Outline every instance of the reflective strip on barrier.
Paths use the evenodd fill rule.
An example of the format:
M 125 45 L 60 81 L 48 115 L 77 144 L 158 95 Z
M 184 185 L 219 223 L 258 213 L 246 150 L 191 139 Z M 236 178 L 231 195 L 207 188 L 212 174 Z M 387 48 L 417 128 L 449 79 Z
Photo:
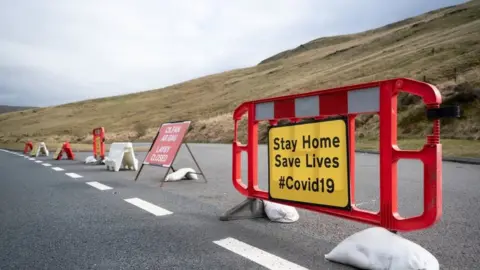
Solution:
M 255 103 L 255 121 L 291 118 L 318 117 L 317 116 L 353 114 L 364 113 L 374 113 L 379 111 L 380 103 L 380 86 L 368 88 L 328 94 L 321 94 L 290 99 Z

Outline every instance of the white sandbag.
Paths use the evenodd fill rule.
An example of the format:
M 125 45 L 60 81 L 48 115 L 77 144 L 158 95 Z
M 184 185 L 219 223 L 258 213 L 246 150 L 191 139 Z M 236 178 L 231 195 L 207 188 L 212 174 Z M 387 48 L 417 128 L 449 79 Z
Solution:
M 271 221 L 286 223 L 291 223 L 296 221 L 299 219 L 299 215 L 297 211 L 294 207 L 277 203 L 269 201 L 263 200 L 264 205 L 264 209 L 267 216 Z
M 167 175 L 165 179 L 165 181 L 178 181 L 183 179 L 186 178 L 189 180 L 198 180 L 198 177 L 194 169 L 190 168 L 181 168 L 174 172 Z
M 374 227 L 355 233 L 344 240 L 339 244 L 329 253 L 325 255 L 326 259 L 332 261 L 348 265 L 362 269 L 381 270 L 439 270 L 439 265 L 438 261 L 432 254 L 422 247 L 415 243 L 389 231 L 380 227 Z
M 194 170 L 193 169 L 189 169 L 192 170 L 186 173 L 186 178 L 190 180 L 198 180 L 198 176 Z
M 89 156 L 85 159 L 85 163 L 87 164 L 96 163 L 97 161 L 94 156 Z

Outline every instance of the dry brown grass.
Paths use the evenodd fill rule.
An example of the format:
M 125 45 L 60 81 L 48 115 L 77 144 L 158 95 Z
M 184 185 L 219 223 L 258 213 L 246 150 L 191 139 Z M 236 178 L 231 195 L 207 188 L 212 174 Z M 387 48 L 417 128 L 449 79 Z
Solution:
M 442 145 L 443 157 L 480 157 L 480 153 L 478 151 L 480 148 L 480 141 L 470 140 L 458 140 L 446 139 L 441 141 Z M 402 150 L 418 150 L 422 148 L 426 140 L 418 139 L 402 139 L 404 140 L 399 140 L 398 145 Z M 357 150 L 367 150 L 378 151 L 378 141 L 374 140 L 360 140 L 356 142 Z M 84 143 L 79 144 L 71 144 L 73 152 L 93 152 L 92 144 Z M 24 147 L 24 143 L 0 143 L 0 148 L 3 148 L 13 150 L 23 151 Z M 134 146 L 134 152 L 148 152 L 149 146 Z M 61 143 L 47 144 L 47 148 L 53 153 L 57 148 L 61 146 Z M 107 154 L 110 147 L 106 147 Z
M 150 141 L 162 122 L 187 119 L 193 121 L 193 129 L 188 136 L 189 141 L 206 142 L 231 142 L 233 128 L 230 113 L 243 101 L 271 96 L 275 96 L 395 77 L 408 77 L 421 80 L 425 77 L 430 82 L 438 86 L 448 101 L 460 101 L 466 112 L 462 119 L 442 122 L 442 134 L 448 138 L 474 141 L 480 139 L 480 97 L 475 95 L 475 88 L 480 86 L 480 1 L 472 1 L 458 6 L 443 9 L 367 32 L 350 35 L 317 39 L 290 51 L 279 54 L 253 67 L 233 70 L 200 78 L 159 89 L 127 95 L 92 100 L 52 107 L 0 114 L 0 144 L 21 143 L 28 139 L 55 142 L 69 140 L 73 143 L 85 143 L 91 141 L 90 132 L 95 126 L 105 126 L 109 141 L 123 141 L 127 140 Z M 424 111 L 415 102 L 401 99 L 402 105 L 399 117 L 399 132 L 402 137 L 414 140 L 424 135 L 427 124 L 423 119 Z M 370 139 L 376 136 L 376 119 L 359 119 L 363 124 L 358 126 L 358 135 L 363 139 Z M 470 90 L 462 92 L 466 84 Z M 245 135 L 245 131 L 241 131 L 241 137 Z M 263 124 L 261 131 L 266 130 Z

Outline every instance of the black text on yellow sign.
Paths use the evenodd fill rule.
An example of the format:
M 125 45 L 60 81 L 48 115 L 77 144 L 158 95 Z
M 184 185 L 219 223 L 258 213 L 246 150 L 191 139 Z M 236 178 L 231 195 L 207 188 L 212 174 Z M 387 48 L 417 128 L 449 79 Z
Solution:
M 346 118 L 340 118 L 307 123 L 273 127 L 269 129 L 269 141 L 268 145 L 269 161 L 269 194 L 271 198 L 281 200 L 342 208 L 350 208 L 349 171 L 348 134 Z

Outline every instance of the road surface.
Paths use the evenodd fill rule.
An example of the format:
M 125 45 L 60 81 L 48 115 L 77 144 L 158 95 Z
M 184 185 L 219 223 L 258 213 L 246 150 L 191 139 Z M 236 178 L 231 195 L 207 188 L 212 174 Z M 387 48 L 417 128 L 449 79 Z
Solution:
M 220 215 L 244 199 L 231 185 L 231 154 L 229 145 L 192 144 L 191 147 L 207 178 L 209 183 L 186 181 L 165 184 L 162 188 L 157 184 L 167 170 L 155 167 L 145 167 L 138 181 L 133 181 L 136 171 L 110 172 L 103 166 L 82 164 L 88 153 L 78 153 L 75 161 L 64 160 L 56 161 L 49 157 L 41 157 L 31 160 L 15 154 L 0 151 L 0 264 L 0 269 L 266 269 L 283 269 L 279 266 L 295 269 L 353 269 L 324 260 L 324 255 L 346 237 L 367 227 L 362 224 L 298 209 L 300 220 L 291 224 L 272 223 L 267 220 L 239 220 L 224 222 L 217 220 Z M 443 269 L 475 269 L 480 262 L 479 212 L 480 166 L 443 162 L 443 216 L 440 222 L 428 230 L 401 235 L 421 245 L 437 257 Z M 422 166 L 416 161 L 401 161 L 399 165 L 400 215 L 411 216 L 421 212 Z M 356 200 L 360 207 L 371 210 L 378 210 L 378 155 L 356 154 L 357 163 L 356 176 L 357 181 Z M 266 189 L 266 147 L 259 148 L 259 173 L 260 187 Z M 178 167 L 196 168 L 183 146 L 174 164 Z M 138 160 L 143 160 L 145 153 L 136 153 Z M 255 251 L 252 257 L 246 250 Z M 243 175 L 247 175 L 244 163 Z

